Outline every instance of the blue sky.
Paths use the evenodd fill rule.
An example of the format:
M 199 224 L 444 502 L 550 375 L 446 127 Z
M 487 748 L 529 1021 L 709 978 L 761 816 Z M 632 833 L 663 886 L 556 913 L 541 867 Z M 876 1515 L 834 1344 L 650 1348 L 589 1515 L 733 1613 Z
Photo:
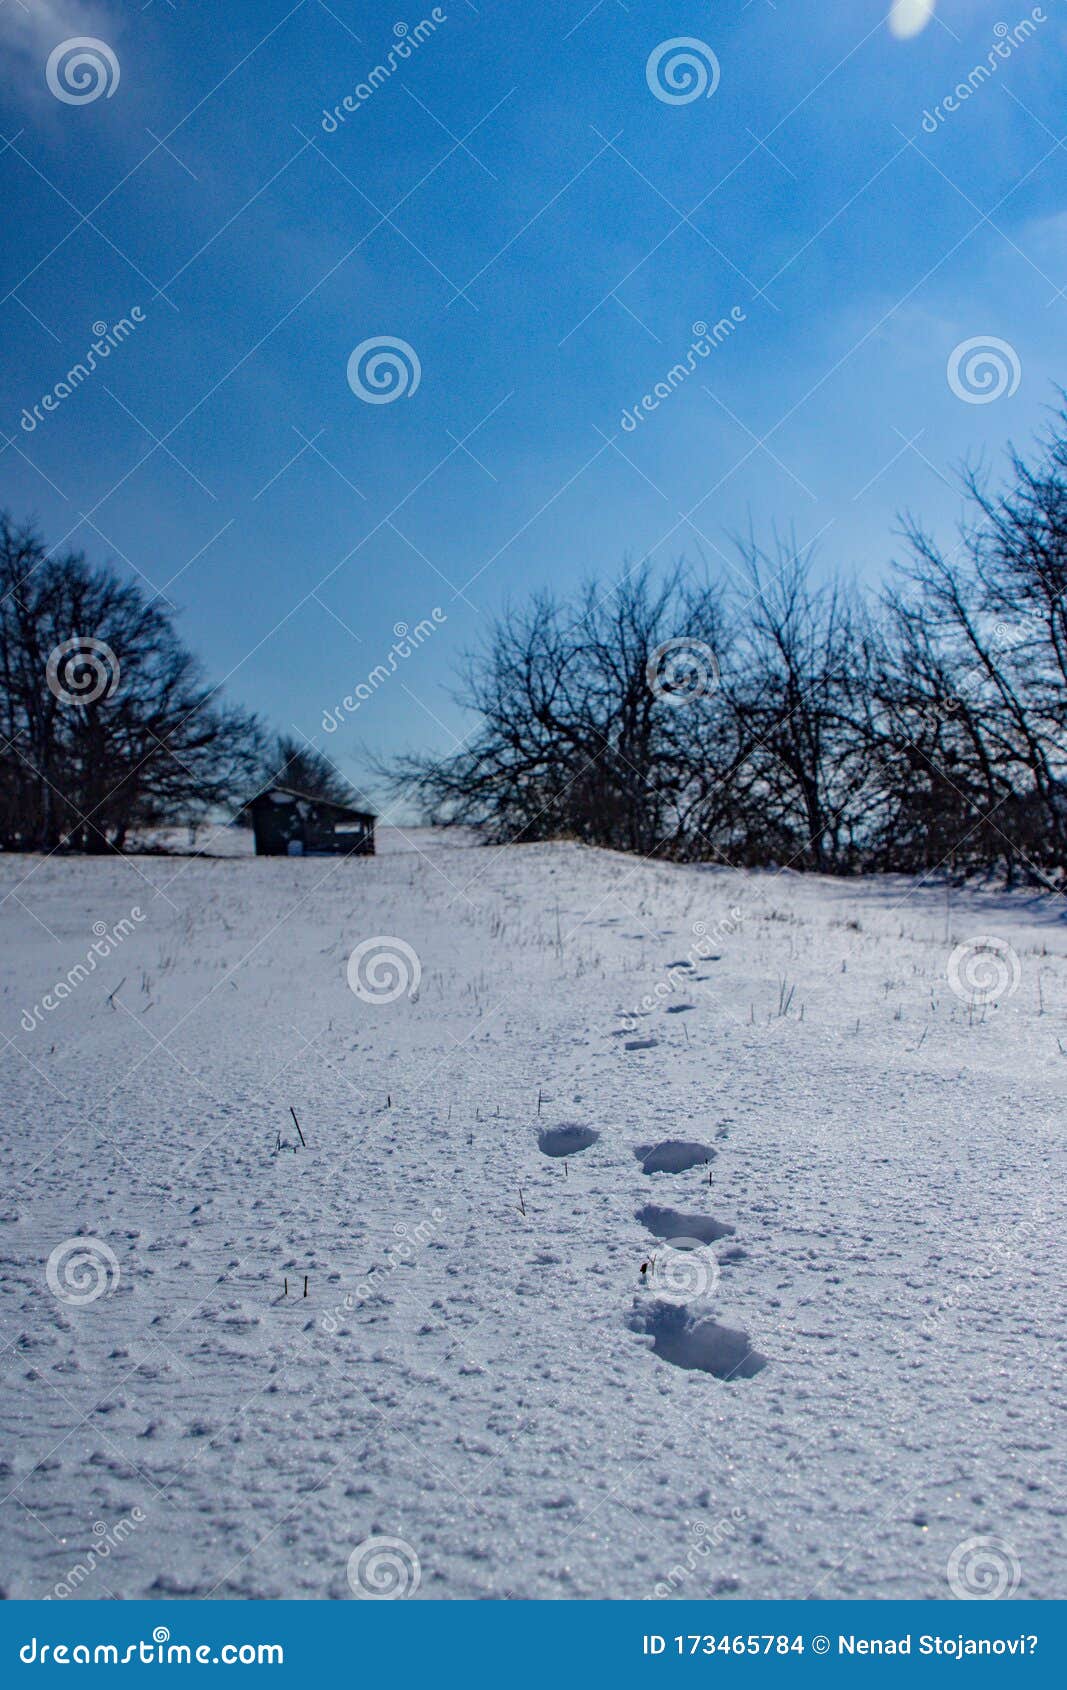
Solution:
M 954 109 L 922 122 L 1033 8 L 947 0 L 909 37 L 889 29 L 881 0 L 706 5 L 612 0 L 520 5 L 445 0 L 437 23 L 331 134 L 321 122 L 433 8 L 314 0 L 229 0 L 225 6 L 6 0 L 0 15 L 3 84 L 0 180 L 7 230 L 0 267 L 0 502 L 173 600 L 183 634 L 230 696 L 320 743 L 350 777 L 365 784 L 367 750 L 447 749 L 468 725 L 449 695 L 451 668 L 503 603 L 542 585 L 568 592 L 591 570 L 609 576 L 646 552 L 664 566 L 681 556 L 729 574 L 731 532 L 794 525 L 801 543 L 817 538 L 820 567 L 877 581 L 894 551 L 897 515 L 910 508 L 949 537 L 960 506 L 950 475 L 962 459 L 1028 439 L 1063 380 L 1067 231 L 1061 150 L 1064 0 L 1044 0 L 1040 21 Z M 421 367 L 417 389 L 386 404 L 364 403 L 346 379 L 352 350 L 375 336 L 408 343 Z M 53 48 L 82 35 L 107 43 L 120 72 L 110 95 L 70 104 L 49 91 L 45 67 Z M 645 71 L 652 53 L 680 37 L 702 42 L 719 66 L 715 92 L 676 105 L 656 97 Z M 396 626 L 426 619 L 437 606 L 448 618 L 339 731 L 324 737 L 321 718 L 389 655 Z M 97 323 L 115 324 L 138 305 L 145 321 L 30 433 L 19 422 L 87 351 Z M 959 397 L 946 374 L 955 347 L 991 337 L 1006 346 L 1007 389 L 988 404 Z M 689 352 L 696 324 L 736 310 L 732 333 L 631 432 L 619 420 Z

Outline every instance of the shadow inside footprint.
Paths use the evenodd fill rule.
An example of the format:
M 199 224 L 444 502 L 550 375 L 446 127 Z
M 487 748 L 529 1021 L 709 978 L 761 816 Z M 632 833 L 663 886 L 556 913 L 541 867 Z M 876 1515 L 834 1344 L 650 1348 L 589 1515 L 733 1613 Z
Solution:
M 684 1213 L 671 1208 L 654 1205 L 648 1205 L 635 1212 L 635 1218 L 644 1225 L 653 1236 L 664 1240 L 695 1239 L 704 1245 L 734 1234 L 735 1229 L 732 1225 L 718 1221 L 712 1217 Z
M 538 1133 L 538 1145 L 542 1153 L 551 1157 L 569 1156 L 586 1150 L 599 1139 L 599 1132 L 586 1126 L 574 1123 L 566 1123 L 558 1126 L 541 1129 Z
M 740 1329 L 724 1326 L 712 1318 L 684 1305 L 657 1300 L 646 1306 L 636 1305 L 629 1322 L 631 1330 L 653 1338 L 653 1352 L 662 1359 L 683 1369 L 704 1371 L 722 1380 L 753 1377 L 767 1365 L 767 1358 L 753 1349 L 747 1333 Z
M 645 1174 L 660 1172 L 680 1173 L 700 1164 L 708 1163 L 717 1155 L 713 1148 L 693 1141 L 665 1140 L 655 1145 L 641 1145 L 634 1148 L 634 1154 L 642 1163 L 642 1169 Z

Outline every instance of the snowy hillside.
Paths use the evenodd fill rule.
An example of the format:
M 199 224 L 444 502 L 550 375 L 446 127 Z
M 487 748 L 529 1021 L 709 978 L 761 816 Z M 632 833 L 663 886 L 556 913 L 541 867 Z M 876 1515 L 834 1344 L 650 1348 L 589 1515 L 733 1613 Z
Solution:
M 568 845 L 472 850 L 424 837 L 372 860 L 0 859 L 4 930 L 3 1371 L 0 1583 L 8 1595 L 349 1597 L 363 1577 L 353 1550 L 385 1536 L 417 1597 L 953 1597 L 963 1545 L 988 1536 L 1020 1597 L 1062 1589 L 1064 1496 L 1053 1427 L 1062 1383 L 1063 1223 L 1057 1183 L 1067 1072 L 1067 926 L 1057 906 L 1029 896 L 660 866 Z

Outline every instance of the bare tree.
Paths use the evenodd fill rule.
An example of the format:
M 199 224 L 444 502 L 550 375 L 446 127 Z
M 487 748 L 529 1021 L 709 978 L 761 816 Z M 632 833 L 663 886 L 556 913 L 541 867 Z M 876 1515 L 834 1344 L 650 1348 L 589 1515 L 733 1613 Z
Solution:
M 274 744 L 270 758 L 269 781 L 312 797 L 322 798 L 341 805 L 359 806 L 363 801 L 331 759 L 311 744 L 289 735 L 280 734 Z
M 592 580 L 572 606 L 541 593 L 526 609 L 507 611 L 494 626 L 487 647 L 466 660 L 458 699 L 481 718 L 468 746 L 442 761 L 419 755 L 402 760 L 393 773 L 437 819 L 478 822 L 497 839 L 536 839 L 566 836 L 632 851 L 677 850 L 683 848 L 687 813 L 693 807 L 690 760 L 718 668 L 723 626 L 720 602 L 711 588 L 697 588 L 677 569 L 657 586 L 648 567 L 640 565 L 611 588 Z M 697 712 L 684 723 L 678 707 L 679 651 L 702 666 L 691 702 Z
M 897 569 L 899 585 L 886 593 L 878 695 L 885 731 L 900 753 L 893 782 L 895 831 L 882 842 L 893 866 L 940 866 L 947 861 L 962 869 L 1001 865 L 1009 881 L 1020 875 L 1046 885 L 1050 873 L 1061 877 L 1067 860 L 1067 436 L 1062 413 L 1041 444 L 1041 455 L 1033 466 L 1012 450 L 1007 487 L 990 493 L 985 477 L 969 469 L 962 479 L 969 506 L 951 555 L 912 519 L 904 526 L 910 555 Z
M 470 743 L 452 758 L 409 758 L 398 772 L 437 816 L 483 822 L 495 838 L 573 837 L 626 850 L 752 864 L 783 863 L 823 871 L 999 868 L 1049 886 L 1067 879 L 1067 417 L 1058 416 L 1034 465 L 1012 452 L 1006 489 L 994 495 L 975 473 L 963 477 L 968 511 L 951 555 L 914 521 L 904 523 L 908 550 L 886 589 L 872 601 L 835 582 L 816 583 L 810 558 L 784 539 L 765 551 L 751 537 L 740 544 L 746 587 L 722 592 L 676 569 L 657 582 L 646 565 L 608 589 L 594 582 L 572 606 L 545 594 L 500 619 L 486 648 L 467 661 L 461 699 L 479 718 Z
M 177 636 L 167 613 L 134 585 L 121 583 L 110 571 L 91 568 L 80 554 L 50 555 L 34 530 L 0 519 L 0 714 L 6 743 L 0 758 L 0 840 L 6 849 L 73 849 L 91 852 L 124 848 L 133 827 L 197 819 L 218 806 L 230 806 L 248 784 L 262 754 L 262 734 L 253 716 L 222 704 Z
M 867 779 L 867 748 L 858 727 L 863 651 L 858 612 L 851 595 L 838 583 L 812 588 L 812 559 L 797 548 L 795 541 L 777 540 L 770 555 L 750 540 L 740 546 L 752 591 L 739 621 L 740 648 L 733 666 L 737 677 L 730 694 L 738 719 L 748 725 L 753 743 L 749 757 L 743 811 L 754 816 L 756 854 L 819 870 L 854 867 L 858 854 L 850 803 Z

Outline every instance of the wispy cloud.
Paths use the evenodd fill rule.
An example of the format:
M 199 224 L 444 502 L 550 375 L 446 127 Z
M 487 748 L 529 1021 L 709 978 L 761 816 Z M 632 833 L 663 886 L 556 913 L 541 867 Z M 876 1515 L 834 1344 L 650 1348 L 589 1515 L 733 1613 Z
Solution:
M 101 6 L 74 0 L 5 0 L 0 9 L 0 64 L 3 68 L 8 94 L 22 92 L 28 97 L 47 97 L 45 66 L 48 56 L 57 45 L 73 37 L 86 36 L 104 39 L 111 45 L 121 32 L 121 22 Z

